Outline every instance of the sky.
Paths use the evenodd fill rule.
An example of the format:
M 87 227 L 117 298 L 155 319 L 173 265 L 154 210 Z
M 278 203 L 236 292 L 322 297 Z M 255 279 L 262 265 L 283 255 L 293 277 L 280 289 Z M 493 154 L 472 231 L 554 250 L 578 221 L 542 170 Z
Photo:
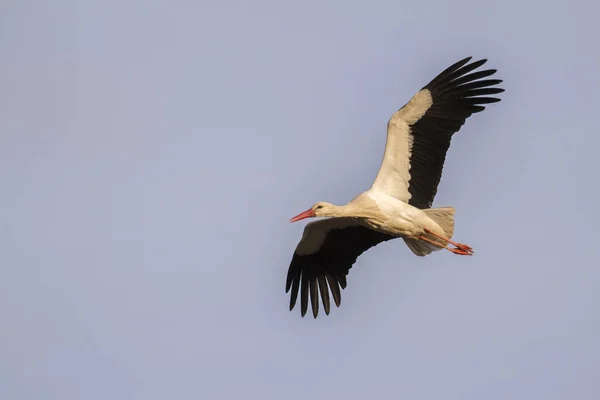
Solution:
M 367 398 L 454 399 L 600 399 L 600 265 L 597 260 L 598 128 L 600 65 L 598 10 L 593 2 L 484 1 L 330 1 L 326 2 L 110 0 L 84 2 L 3 1 L 0 24 L 0 398 L 10 400 L 51 399 L 231 399 L 254 395 L 267 399 L 363 399 Z M 382 159 L 388 118 L 437 73 L 466 56 L 485 58 L 503 82 L 502 101 L 471 117 L 452 141 L 435 205 L 456 207 L 455 239 L 475 248 L 475 257 L 460 257 L 444 251 L 416 258 L 400 239 L 383 243 L 362 255 L 350 272 L 341 307 L 315 319 L 290 310 L 285 284 L 287 269 L 305 222 L 288 223 L 288 219 L 319 201 L 343 204 L 370 187 Z

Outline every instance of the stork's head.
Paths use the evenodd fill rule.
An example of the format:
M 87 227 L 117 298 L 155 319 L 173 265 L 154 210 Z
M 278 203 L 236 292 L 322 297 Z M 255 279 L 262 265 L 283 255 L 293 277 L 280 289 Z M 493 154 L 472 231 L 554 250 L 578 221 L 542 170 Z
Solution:
M 292 218 L 291 218 L 289 222 L 295 222 L 306 218 L 319 217 L 323 217 L 334 216 L 336 210 L 336 206 L 332 204 L 325 202 L 319 202 L 314 204 L 311 208 L 303 212 Z

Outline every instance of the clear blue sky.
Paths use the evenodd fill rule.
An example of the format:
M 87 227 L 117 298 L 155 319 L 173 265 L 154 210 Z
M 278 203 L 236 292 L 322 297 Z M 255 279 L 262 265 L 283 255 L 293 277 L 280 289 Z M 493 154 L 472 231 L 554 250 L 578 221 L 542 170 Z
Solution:
M 553 2 L 531 1 L 324 2 L 238 1 L 14 1 L 3 2 L 0 25 L 0 398 L 8 400 L 133 399 L 233 399 L 256 395 L 266 399 L 485 399 L 600 399 L 600 264 L 597 260 L 600 57 L 598 8 L 588 1 Z M 316 320 L 288 311 L 288 296 L 284 292 L 286 271 L 305 223 L 289 224 L 286 220 L 320 200 L 342 204 L 370 186 L 382 159 L 387 118 L 438 72 L 467 55 L 486 59 L 504 81 L 503 101 L 472 117 L 454 138 L 435 205 L 457 207 L 455 239 L 473 246 L 477 254 L 470 258 L 443 252 L 417 259 L 401 240 L 384 243 L 364 254 L 350 272 L 341 307 Z

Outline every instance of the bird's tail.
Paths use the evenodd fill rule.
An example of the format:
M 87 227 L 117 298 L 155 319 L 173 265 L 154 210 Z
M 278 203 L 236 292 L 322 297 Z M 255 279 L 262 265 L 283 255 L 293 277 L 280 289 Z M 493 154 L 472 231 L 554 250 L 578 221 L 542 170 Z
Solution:
M 432 208 L 423 210 L 429 218 L 430 218 L 440 226 L 444 232 L 444 236 L 450 239 L 452 238 L 454 229 L 454 217 L 455 209 L 452 207 L 442 207 L 438 208 Z M 425 256 L 431 253 L 431 252 L 441 250 L 442 248 L 421 240 L 405 238 L 404 240 L 413 253 L 419 256 Z

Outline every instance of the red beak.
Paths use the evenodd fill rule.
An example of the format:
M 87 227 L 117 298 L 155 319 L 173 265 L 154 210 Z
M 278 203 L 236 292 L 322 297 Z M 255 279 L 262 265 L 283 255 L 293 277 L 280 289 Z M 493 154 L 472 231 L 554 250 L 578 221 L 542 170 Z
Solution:
M 289 222 L 294 222 L 307 218 L 315 217 L 316 216 L 313 210 L 311 209 L 309 209 L 305 211 L 290 219 Z

